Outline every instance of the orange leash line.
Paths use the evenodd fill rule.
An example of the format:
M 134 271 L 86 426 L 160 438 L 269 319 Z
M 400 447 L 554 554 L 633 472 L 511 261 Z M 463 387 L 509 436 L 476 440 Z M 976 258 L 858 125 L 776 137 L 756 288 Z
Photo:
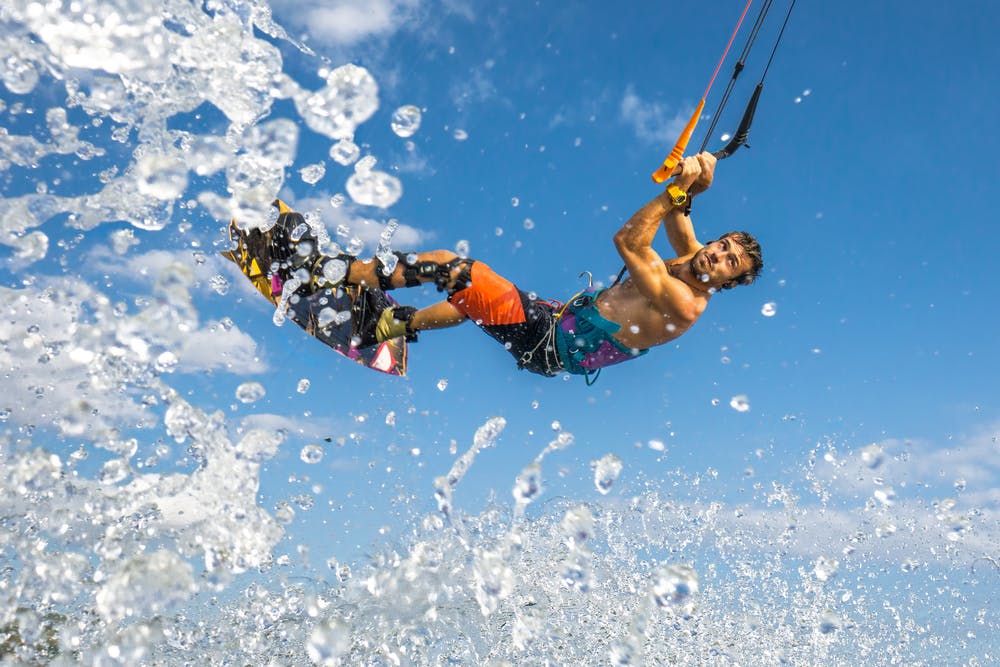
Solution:
M 663 183 L 674 175 L 674 171 L 681 159 L 702 112 L 709 92 L 725 60 L 753 0 L 748 0 L 732 34 L 714 71 L 700 101 L 674 146 L 663 163 L 651 176 L 655 183 Z

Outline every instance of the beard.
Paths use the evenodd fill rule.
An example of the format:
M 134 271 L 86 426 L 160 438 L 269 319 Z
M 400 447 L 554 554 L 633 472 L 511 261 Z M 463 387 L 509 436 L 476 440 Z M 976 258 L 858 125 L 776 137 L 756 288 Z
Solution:
M 692 257 L 689 262 L 689 266 L 691 273 L 695 276 L 702 282 L 708 282 L 709 276 L 707 272 L 698 266 L 699 260 L 703 259 L 705 255 L 705 251 L 703 247 L 697 251 Z

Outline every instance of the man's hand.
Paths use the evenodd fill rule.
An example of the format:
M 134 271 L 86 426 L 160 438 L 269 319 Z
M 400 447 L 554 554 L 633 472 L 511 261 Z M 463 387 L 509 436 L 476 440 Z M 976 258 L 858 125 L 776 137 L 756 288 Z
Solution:
M 684 158 L 679 165 L 681 172 L 673 181 L 676 186 L 688 192 L 691 197 L 705 191 L 711 186 L 714 175 L 714 170 L 717 160 L 710 152 L 703 152 L 696 155 Z

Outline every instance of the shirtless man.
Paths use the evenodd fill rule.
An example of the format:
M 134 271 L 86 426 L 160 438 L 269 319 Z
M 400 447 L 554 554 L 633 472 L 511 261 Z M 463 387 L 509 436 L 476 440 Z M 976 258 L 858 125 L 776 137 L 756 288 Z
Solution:
M 548 376 L 564 371 L 588 376 L 602 367 L 636 357 L 685 333 L 700 317 L 715 291 L 753 282 L 763 267 L 759 243 L 746 232 L 731 232 L 705 245 L 697 240 L 688 211 L 687 198 L 706 191 L 712 183 L 716 159 L 707 152 L 683 159 L 680 173 L 665 191 L 637 211 L 614 236 L 615 246 L 628 269 L 629 277 L 601 291 L 587 290 L 563 305 L 537 299 L 494 272 L 484 263 L 443 250 L 413 254 L 397 253 L 398 265 L 386 276 L 382 261 L 358 261 L 348 257 L 347 283 L 377 285 L 384 290 L 435 282 L 448 299 L 419 310 L 401 305 L 383 312 L 376 328 L 378 341 L 406 334 L 412 340 L 419 331 L 455 326 L 469 319 L 505 346 L 516 357 L 519 367 Z M 677 258 L 664 260 L 651 245 L 662 220 Z M 313 267 L 313 277 L 322 271 L 322 261 Z

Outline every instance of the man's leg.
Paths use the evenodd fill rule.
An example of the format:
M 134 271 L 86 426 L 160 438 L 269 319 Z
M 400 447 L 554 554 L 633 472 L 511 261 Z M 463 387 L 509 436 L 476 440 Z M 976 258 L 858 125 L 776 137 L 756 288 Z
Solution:
M 462 269 L 462 263 L 455 264 L 461 258 L 453 252 L 445 250 L 434 250 L 420 253 L 399 253 L 397 263 L 391 274 L 385 275 L 382 262 L 376 258 L 366 259 L 356 259 L 351 262 L 347 276 L 347 283 L 372 286 L 385 290 L 416 286 L 429 282 L 435 282 L 444 291 L 452 288 Z

